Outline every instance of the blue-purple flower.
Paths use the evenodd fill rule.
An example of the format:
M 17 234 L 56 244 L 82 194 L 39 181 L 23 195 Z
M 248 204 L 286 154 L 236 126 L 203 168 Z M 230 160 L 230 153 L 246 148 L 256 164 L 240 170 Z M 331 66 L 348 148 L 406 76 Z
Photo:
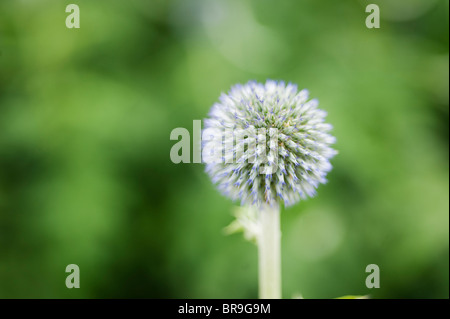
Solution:
M 286 206 L 295 204 L 302 199 L 314 196 L 319 185 L 326 182 L 326 175 L 332 168 L 329 161 L 337 152 L 329 146 L 335 143 L 335 138 L 328 133 L 333 127 L 325 122 L 326 112 L 317 108 L 319 102 L 315 99 L 309 99 L 309 93 L 305 89 L 298 92 L 296 85 L 268 80 L 263 84 L 251 81 L 244 85 L 239 84 L 232 87 L 228 94 L 221 94 L 219 102 L 213 105 L 208 118 L 204 120 L 203 141 L 203 158 L 206 163 L 206 171 L 222 193 L 234 200 L 240 200 L 244 204 L 274 204 L 282 201 Z

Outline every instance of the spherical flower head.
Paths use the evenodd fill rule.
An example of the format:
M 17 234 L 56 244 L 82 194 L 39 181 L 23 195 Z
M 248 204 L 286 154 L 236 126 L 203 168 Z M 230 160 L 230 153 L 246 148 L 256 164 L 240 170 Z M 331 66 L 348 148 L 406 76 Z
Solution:
M 251 81 L 244 85 L 234 85 L 228 94 L 220 95 L 220 102 L 213 105 L 208 118 L 204 120 L 204 129 L 202 133 L 203 160 L 207 163 L 206 170 L 221 192 L 233 200 L 240 199 L 243 204 L 275 204 L 281 202 L 286 206 L 292 205 L 303 199 L 314 196 L 319 185 L 326 182 L 326 176 L 332 167 L 329 161 L 337 152 L 329 146 L 335 142 L 335 138 L 328 133 L 333 127 L 325 122 L 326 112 L 317 108 L 319 102 L 315 99 L 309 100 L 308 91 L 304 89 L 298 92 L 296 85 L 269 80 L 264 84 Z

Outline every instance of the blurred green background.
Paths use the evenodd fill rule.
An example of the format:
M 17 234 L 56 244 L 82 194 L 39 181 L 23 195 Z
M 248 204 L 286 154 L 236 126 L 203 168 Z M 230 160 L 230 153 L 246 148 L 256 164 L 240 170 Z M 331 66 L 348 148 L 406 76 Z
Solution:
M 306 298 L 331 298 L 351 294 L 369 294 L 374 298 L 449 298 L 449 80 L 449 4 L 443 0 L 366 1 L 172 0 L 88 1 L 6 0 L 0 1 L 0 298 L 257 298 L 257 248 L 239 235 L 224 236 L 223 229 L 233 220 L 232 213 L 236 205 L 220 195 L 211 183 L 202 164 L 173 164 L 170 160 L 170 132 L 177 127 L 192 129 L 193 119 L 203 119 L 222 91 L 237 83 L 270 78 L 294 82 L 320 100 L 320 107 L 328 111 L 338 141 L 328 184 L 319 188 L 319 196 L 282 211 L 283 297 L 290 298 L 297 293 Z M 365 266 L 374 263 L 381 268 L 381 288 L 369 290 L 365 285 Z M 65 265 L 76 263 L 81 269 L 81 289 L 66 289 Z M 367 29 L 365 6 L 371 2 L 381 6 L 381 29 Z M 67 29 L 65 6 L 73 2 L 81 7 L 81 29 Z

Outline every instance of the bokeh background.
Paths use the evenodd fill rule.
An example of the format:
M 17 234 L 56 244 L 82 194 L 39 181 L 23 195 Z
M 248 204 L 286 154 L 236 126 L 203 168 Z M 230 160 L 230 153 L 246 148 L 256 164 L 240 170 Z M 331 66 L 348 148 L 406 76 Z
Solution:
M 449 1 L 427 0 L 368 1 L 168 0 L 73 0 L 81 9 L 81 29 L 67 29 L 65 25 L 67 1 L 41 0 L 2 0 L 0 4 L 0 298 L 257 298 L 257 249 L 240 234 L 225 236 L 223 230 L 232 220 L 236 205 L 217 193 L 200 164 L 172 164 L 168 153 L 175 142 L 168 138 L 175 127 L 184 127 L 192 131 L 192 120 L 205 118 L 211 105 L 234 84 L 270 78 L 294 82 L 318 98 L 334 128 L 339 155 L 334 158 L 328 184 L 320 187 L 319 196 L 282 211 L 283 295 L 286 299 L 299 294 L 306 298 L 332 298 L 350 294 L 369 294 L 374 298 L 449 298 L 449 54 Z M 381 288 L 369 290 L 365 285 L 365 266 L 374 263 L 381 268 Z M 76 263 L 81 269 L 81 289 L 66 289 L 65 265 Z M 367 29 L 365 6 L 371 2 L 380 5 L 381 29 Z

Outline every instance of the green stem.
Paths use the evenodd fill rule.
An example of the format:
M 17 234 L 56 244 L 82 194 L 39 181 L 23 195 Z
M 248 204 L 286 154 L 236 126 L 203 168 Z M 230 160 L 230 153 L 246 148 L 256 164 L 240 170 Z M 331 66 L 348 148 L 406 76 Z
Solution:
M 281 299 L 281 252 L 280 243 L 281 239 L 280 222 L 280 210 L 278 205 L 272 206 L 266 205 L 262 205 L 259 212 L 260 231 L 258 235 L 259 275 L 259 295 L 261 299 Z

